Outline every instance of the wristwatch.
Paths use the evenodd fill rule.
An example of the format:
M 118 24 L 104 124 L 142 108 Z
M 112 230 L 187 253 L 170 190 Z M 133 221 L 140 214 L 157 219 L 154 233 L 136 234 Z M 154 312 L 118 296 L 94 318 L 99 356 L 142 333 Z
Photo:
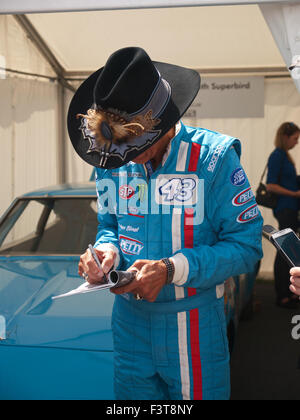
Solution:
M 163 258 L 161 261 L 166 265 L 167 269 L 167 279 L 166 284 L 170 285 L 173 281 L 175 270 L 175 268 L 173 264 L 170 260 L 169 258 Z

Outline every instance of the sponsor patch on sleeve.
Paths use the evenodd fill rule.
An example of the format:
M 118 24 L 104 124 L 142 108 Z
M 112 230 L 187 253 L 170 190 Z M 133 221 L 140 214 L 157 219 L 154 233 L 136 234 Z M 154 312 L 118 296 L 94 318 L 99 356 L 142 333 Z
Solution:
M 234 186 L 243 186 L 246 182 L 247 179 L 244 171 L 242 168 L 238 168 L 232 173 L 230 178 L 231 182 Z
M 239 223 L 245 223 L 249 222 L 259 216 L 259 210 L 257 204 L 255 204 L 253 205 L 244 211 L 238 216 L 237 221 Z
M 253 190 L 252 192 L 251 187 L 249 187 L 238 194 L 233 198 L 232 203 L 235 206 L 240 206 L 244 205 L 252 200 L 254 197 Z
M 224 149 L 224 146 L 220 145 L 218 145 L 214 152 L 207 169 L 210 172 L 214 172 L 219 159 Z

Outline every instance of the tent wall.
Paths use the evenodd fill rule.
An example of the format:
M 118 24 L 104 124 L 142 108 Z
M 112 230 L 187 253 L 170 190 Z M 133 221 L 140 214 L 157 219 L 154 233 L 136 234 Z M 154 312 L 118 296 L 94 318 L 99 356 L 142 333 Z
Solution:
M 0 16 L 0 56 L 5 56 L 6 67 L 25 72 L 29 72 L 49 76 L 55 76 L 55 74 L 50 66 L 33 45 L 31 41 L 19 25 L 12 16 Z
M 17 196 L 32 190 L 57 183 L 56 141 L 57 137 L 57 87 L 48 83 L 35 81 L 10 78 L 6 80 L 0 80 L 0 104 L 1 108 L 0 121 L 1 174 L 0 185 L 1 198 L 0 211 L 2 213 L 11 201 Z
M 0 213 L 2 213 L 16 196 L 37 188 L 57 183 L 57 149 L 58 127 L 58 87 L 56 83 L 38 78 L 22 77 L 7 72 L 4 79 L 0 72 L 0 133 L 1 167 L 0 190 L 1 195 L 0 206 Z M 44 75 L 54 76 L 51 68 L 35 48 L 15 21 L 13 17 L 7 16 L 0 16 L 0 56 L 5 57 L 7 68 Z

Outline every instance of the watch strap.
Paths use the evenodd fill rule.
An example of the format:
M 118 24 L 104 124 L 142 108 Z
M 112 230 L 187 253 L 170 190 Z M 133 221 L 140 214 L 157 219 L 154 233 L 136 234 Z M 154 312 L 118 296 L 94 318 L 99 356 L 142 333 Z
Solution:
M 163 258 L 162 261 L 166 266 L 167 270 L 167 280 L 166 284 L 171 284 L 173 281 L 174 276 L 175 272 L 175 268 L 173 264 L 170 260 L 169 258 Z

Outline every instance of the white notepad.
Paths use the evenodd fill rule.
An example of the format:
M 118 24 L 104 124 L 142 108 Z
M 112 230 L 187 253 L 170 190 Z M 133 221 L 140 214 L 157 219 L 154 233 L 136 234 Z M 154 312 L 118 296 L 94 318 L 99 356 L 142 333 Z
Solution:
M 52 297 L 52 300 L 54 300 L 70 296 L 74 296 L 75 295 L 89 293 L 112 288 L 115 284 L 111 282 L 109 282 L 104 284 L 92 285 L 87 282 L 77 288 L 72 290 L 68 292 L 67 293 Z

